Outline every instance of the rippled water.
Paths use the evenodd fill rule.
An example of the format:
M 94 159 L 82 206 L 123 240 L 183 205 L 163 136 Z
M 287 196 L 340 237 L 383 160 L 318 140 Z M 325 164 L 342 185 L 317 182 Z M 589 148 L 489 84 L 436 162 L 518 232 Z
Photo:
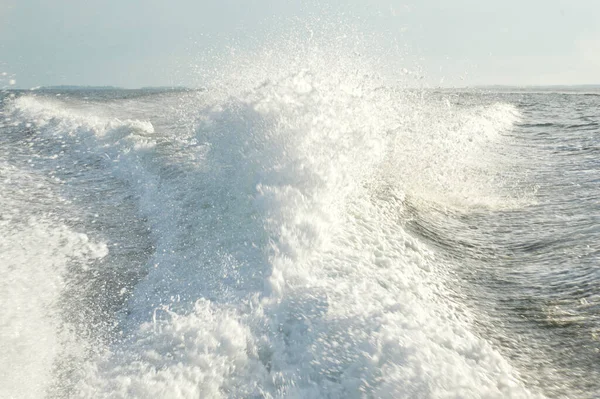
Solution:
M 501 98 L 518 105 L 523 118 L 512 130 L 514 151 L 522 161 L 515 172 L 525 184 L 536 188 L 533 203 L 507 212 L 482 212 L 455 219 L 460 225 L 450 231 L 447 224 L 436 225 L 435 232 L 454 242 L 461 252 L 452 254 L 463 258 L 468 267 L 459 274 L 467 283 L 466 289 L 477 303 L 476 310 L 486 315 L 478 324 L 524 370 L 524 374 L 546 394 L 553 397 L 597 397 L 600 391 L 600 343 L 598 334 L 600 325 L 600 199 L 598 186 L 600 145 L 600 119 L 598 112 L 600 97 L 597 93 L 539 93 L 501 94 Z

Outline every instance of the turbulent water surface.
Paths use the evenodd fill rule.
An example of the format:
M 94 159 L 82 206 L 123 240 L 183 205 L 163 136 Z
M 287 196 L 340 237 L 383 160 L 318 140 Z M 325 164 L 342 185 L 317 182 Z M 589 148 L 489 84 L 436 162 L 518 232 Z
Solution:
M 168 398 L 459 398 L 600 397 L 600 92 L 407 90 L 386 85 L 352 69 L 306 66 L 252 86 L 183 92 L 119 91 L 16 91 L 3 93 L 0 132 L 0 398 Z

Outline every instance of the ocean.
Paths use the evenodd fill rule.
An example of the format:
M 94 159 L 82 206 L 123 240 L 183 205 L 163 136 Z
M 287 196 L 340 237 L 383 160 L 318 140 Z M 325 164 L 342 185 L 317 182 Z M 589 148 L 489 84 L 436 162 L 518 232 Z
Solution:
M 200 90 L 42 89 L 1 93 L 0 131 L 0 398 L 600 398 L 600 91 L 592 89 L 417 89 L 385 84 L 361 72 L 306 68 L 247 85 L 227 82 Z

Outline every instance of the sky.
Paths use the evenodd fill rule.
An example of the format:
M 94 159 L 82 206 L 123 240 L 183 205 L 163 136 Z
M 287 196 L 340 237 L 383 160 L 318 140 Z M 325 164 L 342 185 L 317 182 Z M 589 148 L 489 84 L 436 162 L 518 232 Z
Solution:
M 410 0 L 406 1 L 362 0 L 331 1 L 249 0 L 105 0 L 0 0 L 0 87 L 28 88 L 51 85 L 111 85 L 130 88 L 149 86 L 202 86 L 205 82 L 197 75 L 198 65 L 208 68 L 212 61 L 208 54 L 231 51 L 232 43 L 240 47 L 259 42 L 268 47 L 275 30 L 295 29 L 303 19 L 314 21 L 312 27 L 318 29 L 317 19 L 355 28 L 403 50 L 380 54 L 399 69 L 418 70 L 424 82 L 429 86 L 600 84 L 600 0 Z

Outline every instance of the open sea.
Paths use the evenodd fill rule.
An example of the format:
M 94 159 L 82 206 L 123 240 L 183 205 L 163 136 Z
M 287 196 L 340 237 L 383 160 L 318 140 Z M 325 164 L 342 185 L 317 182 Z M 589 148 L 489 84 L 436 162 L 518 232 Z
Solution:
M 328 64 L 330 68 L 307 67 L 286 71 L 256 84 L 221 83 L 203 90 L 61 90 L 5 91 L 1 93 L 0 129 L 0 398 L 600 398 L 600 89 L 422 90 L 382 84 L 374 77 Z

